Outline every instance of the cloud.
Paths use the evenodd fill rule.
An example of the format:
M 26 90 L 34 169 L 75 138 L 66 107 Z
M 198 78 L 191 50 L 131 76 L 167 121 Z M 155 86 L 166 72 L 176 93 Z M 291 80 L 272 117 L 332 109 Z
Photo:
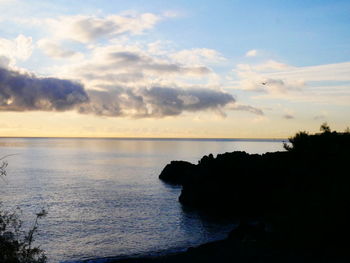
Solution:
M 275 99 L 283 99 L 291 101 L 303 101 L 323 103 L 331 103 L 339 105 L 347 105 L 350 98 L 350 62 L 302 67 L 298 67 L 289 65 L 275 61 L 269 60 L 264 63 L 252 65 L 248 64 L 239 64 L 234 71 L 238 79 L 232 88 L 244 90 L 252 92 L 257 92 L 261 93 L 253 98 L 258 98 Z
M 88 97 L 83 87 L 79 84 L 67 80 L 63 80 L 55 78 L 39 78 L 34 75 L 24 74 L 3 68 L 0 68 L 0 111 L 62 111 L 71 110 L 81 103 L 85 103 L 88 101 Z
M 29 58 L 31 56 L 33 48 L 32 42 L 32 38 L 31 37 L 27 37 L 21 34 L 16 37 L 16 38 L 11 40 L 11 39 L 0 38 L 0 56 L 5 57 L 7 57 L 9 60 L 8 64 L 14 64 L 17 59 L 20 60 L 25 60 Z
M 102 38 L 112 38 L 126 33 L 131 34 L 140 34 L 149 29 L 153 28 L 154 26 L 162 17 L 151 13 L 142 13 L 144 14 L 132 15 L 111 15 L 103 17 L 78 15 L 74 16 L 65 16 L 55 19 L 48 19 L 46 24 L 53 33 L 54 31 L 54 36 L 58 39 L 71 39 L 80 42 L 85 43 Z
M 116 52 L 111 52 L 107 54 L 107 59 L 111 62 L 114 67 L 131 68 L 138 71 L 143 71 L 157 73 L 168 73 L 202 75 L 207 74 L 212 71 L 206 67 L 202 66 L 194 67 L 188 67 L 184 66 L 164 60 L 155 59 L 148 55 L 135 52 L 125 51 L 118 51 Z
M 134 89 L 119 87 L 110 88 L 103 91 L 91 90 L 85 90 L 83 86 L 72 81 L 54 78 L 40 78 L 34 75 L 21 73 L 3 68 L 0 68 L 0 111 L 61 111 L 76 110 L 81 113 L 86 114 L 93 114 L 102 116 L 119 117 L 125 116 L 138 118 L 176 116 L 186 112 L 192 112 L 212 110 L 213 111 L 219 111 L 228 104 L 232 103 L 235 101 L 232 95 L 224 92 L 203 88 L 192 89 L 190 90 L 177 87 L 155 87 Z
M 153 88 L 144 90 L 144 95 L 146 100 L 153 106 L 153 110 L 152 114 L 157 116 L 172 115 L 178 115 L 182 113 L 182 111 L 193 111 L 210 110 L 215 110 L 219 109 L 224 106 L 235 101 L 232 95 L 219 91 L 212 90 L 208 89 L 194 89 L 190 90 L 169 88 L 159 87 L 153 87 Z
M 202 65 L 214 63 L 218 63 L 226 60 L 219 52 L 213 49 L 203 48 L 195 48 L 191 49 L 187 49 L 176 52 L 169 55 L 170 58 L 177 62 L 184 63 L 184 62 L 189 65 Z
M 255 71 L 263 72 L 267 73 L 268 72 L 274 72 L 283 71 L 294 70 L 296 67 L 280 62 L 273 60 L 269 60 L 265 62 L 264 63 L 252 66 L 250 66 L 251 69 Z
M 257 56 L 258 51 L 254 49 L 252 50 L 250 50 L 246 52 L 245 56 L 248 57 L 253 57 Z
M 65 48 L 55 41 L 54 41 L 47 39 L 42 39 L 38 41 L 38 47 L 42 49 L 46 55 L 47 55 L 54 58 L 65 58 L 80 57 L 84 55 L 80 53 L 66 48 Z
M 147 50 L 149 54 L 156 55 L 165 55 L 169 54 L 172 50 L 173 46 L 173 42 L 169 41 L 164 41 L 158 40 L 154 42 L 152 42 L 147 44 Z
M 262 111 L 261 109 L 248 105 L 242 105 L 236 104 L 234 105 L 230 107 L 229 106 L 229 110 L 241 111 L 245 111 L 258 115 L 262 115 L 260 116 L 264 115 L 263 109 Z
M 212 49 L 203 49 L 182 50 L 178 52 L 157 52 L 157 45 L 150 46 L 138 43 L 131 43 L 128 37 L 122 41 L 124 35 L 140 34 L 152 28 L 163 17 L 148 13 L 137 15 L 114 15 L 101 17 L 93 16 L 67 16 L 45 20 L 45 25 L 51 34 L 37 42 L 37 46 L 47 55 L 53 58 L 73 58 L 80 56 L 77 60 L 72 59 L 68 65 L 58 64 L 46 71 L 56 77 L 43 78 L 13 70 L 1 68 L 0 83 L 0 111 L 76 111 L 82 114 L 93 114 L 98 116 L 144 118 L 160 118 L 168 116 L 177 116 L 189 112 L 209 111 L 223 115 L 225 108 L 235 102 L 234 97 L 208 82 L 208 78 L 215 73 L 205 64 L 224 60 L 220 53 Z M 8 64 L 7 57 L 0 57 L 0 66 Z M 72 47 L 84 49 L 85 55 L 75 51 Z M 89 43 L 96 40 L 109 40 L 98 43 Z M 71 39 L 85 44 L 73 43 Z
M 119 87 L 106 91 L 89 91 L 90 103 L 79 106 L 79 112 L 87 114 L 92 113 L 98 115 L 115 117 L 122 116 L 126 116 L 138 118 L 176 116 L 186 112 L 191 112 L 206 111 L 210 110 L 215 112 L 220 110 L 227 105 L 235 102 L 233 96 L 227 93 L 203 88 L 192 89 L 190 90 L 177 87 L 157 87 L 133 89 L 128 89 Z
M 8 57 L 4 56 L 1 56 L 0 54 L 0 68 L 8 68 L 10 65 L 11 61 Z
M 292 115 L 290 114 L 287 114 L 283 115 L 283 118 L 286 119 L 292 119 L 296 118 Z
M 294 86 L 290 83 L 286 84 L 284 80 L 280 79 L 276 79 L 266 78 L 261 82 L 259 86 L 257 84 L 256 89 L 256 91 L 264 91 L 270 93 L 279 94 L 288 92 L 288 90 L 296 89 L 298 88 Z
M 19 2 L 19 0 L 0 0 L 0 5 L 3 5 L 14 4 Z
M 91 54 L 87 55 L 76 63 L 72 63 L 71 65 L 62 67 L 55 67 L 54 72 L 63 78 L 77 79 L 84 83 L 88 89 L 99 89 L 104 86 L 120 86 L 132 88 L 151 86 L 178 86 L 182 87 L 189 86 L 193 86 L 193 80 L 201 81 L 200 85 L 203 87 L 207 77 L 213 75 L 212 70 L 205 66 L 190 66 L 175 62 L 171 58 L 164 56 L 157 56 L 149 53 L 138 46 L 109 44 L 109 45 L 95 48 L 91 50 Z
M 285 83 L 298 82 L 302 84 L 308 82 L 333 81 L 350 81 L 350 62 L 346 62 L 333 64 L 329 64 L 313 66 L 301 67 L 297 67 L 278 62 L 276 61 L 270 60 L 264 63 L 256 65 L 242 64 L 237 65 L 237 68 L 234 70 L 241 79 L 251 79 L 255 81 L 259 80 L 262 82 L 267 79 L 276 80 L 280 80 Z

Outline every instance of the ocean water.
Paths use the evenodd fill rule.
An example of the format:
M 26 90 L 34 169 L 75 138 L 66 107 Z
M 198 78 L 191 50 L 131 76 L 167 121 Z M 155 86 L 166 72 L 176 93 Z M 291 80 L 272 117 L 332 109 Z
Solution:
M 202 216 L 195 212 L 184 210 L 177 201 L 181 188 L 162 183 L 157 177 L 166 164 L 173 160 L 184 160 L 196 163 L 204 155 L 244 150 L 250 153 L 260 153 L 283 150 L 282 141 L 274 140 L 217 140 L 145 139 L 84 139 L 42 138 L 0 138 L 0 156 L 11 155 L 5 159 L 9 162 L 6 179 L 0 181 L 0 199 L 6 209 L 14 209 L 18 206 L 22 211 L 21 217 L 25 223 L 23 227 L 30 227 L 34 220 L 36 212 L 45 207 L 49 214 L 39 222 L 39 230 L 35 243 L 46 251 L 50 262 L 81 262 L 85 260 L 92 262 L 103 262 L 104 258 L 163 253 L 182 250 L 188 247 L 223 238 L 233 226 L 228 223 L 218 223 Z

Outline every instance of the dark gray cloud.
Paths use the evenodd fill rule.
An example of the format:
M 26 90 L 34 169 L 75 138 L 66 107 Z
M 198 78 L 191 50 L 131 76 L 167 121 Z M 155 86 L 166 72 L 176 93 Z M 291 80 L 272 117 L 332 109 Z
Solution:
M 120 88 L 116 88 L 111 91 L 93 91 L 89 92 L 90 99 L 90 103 L 79 106 L 79 113 L 91 113 L 104 116 L 130 116 L 138 118 L 149 117 L 157 117 L 174 116 L 179 115 L 186 111 L 189 112 L 194 112 L 208 110 L 218 110 L 226 105 L 235 101 L 232 95 L 219 91 L 208 89 L 187 89 L 164 87 L 153 87 L 135 90 Z
M 283 118 L 288 119 L 292 119 L 296 118 L 292 115 L 290 114 L 287 114 L 283 115 Z
M 88 102 L 88 96 L 82 85 L 71 81 L 54 78 L 39 78 L 34 75 L 21 73 L 9 70 L 4 68 L 0 68 L 0 111 L 63 111 L 70 110 L 76 107 L 77 105 Z
M 158 87 L 151 87 L 153 88 L 143 90 L 145 100 L 150 103 L 153 107 L 152 115 L 158 116 L 177 115 L 181 114 L 184 111 L 193 111 L 191 112 L 206 110 L 214 110 L 223 107 L 229 103 L 236 102 L 232 95 L 219 91 L 208 89 L 194 89 L 188 90 L 176 88 Z
M 188 74 L 203 75 L 211 73 L 210 69 L 204 66 L 188 67 L 174 63 L 166 62 L 160 62 L 151 57 L 133 52 L 128 52 L 124 51 L 122 52 L 112 52 L 107 55 L 108 59 L 110 59 L 111 65 L 115 68 L 119 67 L 132 69 L 138 72 L 143 71 L 148 71 L 161 74 L 164 73 L 181 73 Z
M 94 18 L 90 17 L 85 17 L 87 18 L 82 18 L 78 20 L 72 25 L 75 31 L 80 33 L 83 37 L 83 39 L 90 39 L 90 40 L 94 39 L 110 34 L 114 31 L 117 31 L 119 28 L 119 26 L 111 21 L 105 20 L 98 20 Z
M 242 111 L 246 111 L 254 114 L 260 115 L 264 115 L 263 109 L 262 111 L 261 109 L 248 105 L 234 105 L 236 106 L 229 108 L 232 110 Z
M 143 100 L 143 97 L 135 94 L 132 90 L 119 87 L 111 90 L 105 91 L 94 91 L 96 90 L 89 91 L 90 102 L 82 105 L 78 109 L 79 112 L 85 114 L 93 114 L 101 116 L 115 117 L 130 116 L 145 116 L 147 111 L 146 106 Z
M 211 110 L 219 113 L 224 106 L 236 102 L 232 95 L 221 91 L 204 88 L 190 89 L 185 89 L 177 87 L 157 87 L 143 88 L 105 87 L 106 91 L 89 90 L 85 90 L 83 86 L 77 83 L 71 81 L 54 78 L 40 78 L 34 75 L 21 73 L 2 68 L 0 68 L 0 111 L 59 111 L 76 110 L 80 113 L 85 114 L 93 114 L 101 116 L 119 117 L 126 116 L 140 118 L 155 117 L 176 116 L 186 112 L 194 112 Z
M 136 53 L 125 51 L 122 51 L 118 52 L 112 52 L 108 54 L 108 57 L 113 60 L 117 62 L 128 63 L 138 63 L 142 61 L 147 60 L 145 58 L 140 55 Z

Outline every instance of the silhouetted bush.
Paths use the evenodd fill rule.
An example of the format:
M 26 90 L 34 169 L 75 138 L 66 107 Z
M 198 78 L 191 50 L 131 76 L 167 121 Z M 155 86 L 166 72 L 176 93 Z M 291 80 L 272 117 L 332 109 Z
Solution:
M 321 125 L 320 130 L 323 132 L 311 135 L 305 132 L 300 132 L 296 134 L 296 135 L 289 139 L 291 145 L 283 144 L 285 149 L 290 152 L 314 154 L 320 155 L 323 154 L 335 154 L 339 155 L 343 154 L 347 154 L 350 146 L 350 134 L 347 130 L 343 133 L 339 133 L 335 131 L 331 132 L 331 128 L 325 123 Z
M 34 236 L 37 230 L 38 224 L 38 220 L 46 215 L 45 209 L 36 214 L 36 218 L 32 227 L 28 232 L 23 231 L 22 226 L 22 222 L 18 216 L 18 212 L 12 212 L 4 211 L 0 202 L 0 263 L 44 263 L 47 261 L 44 252 L 39 247 L 31 246 L 34 240 Z M 0 167 L 0 177 L 5 176 L 6 172 L 7 162 L 3 161 Z

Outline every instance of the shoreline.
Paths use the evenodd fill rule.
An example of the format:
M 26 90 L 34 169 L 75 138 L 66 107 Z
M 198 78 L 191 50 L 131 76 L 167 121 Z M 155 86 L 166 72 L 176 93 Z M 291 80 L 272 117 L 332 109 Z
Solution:
M 191 246 L 191 245 L 184 247 L 171 248 L 163 250 L 158 251 L 154 251 L 137 254 L 138 253 L 126 255 L 112 256 L 97 258 L 93 258 L 77 260 L 71 260 L 61 261 L 58 263 L 124 263 L 141 262 L 139 263 L 146 262 L 159 262 L 158 260 L 162 260 L 178 256 L 182 256 L 190 251 L 195 250 L 202 247 L 210 246 L 214 244 L 221 243 L 228 240 L 228 236 L 230 232 L 229 232 L 226 237 Z
M 192 246 L 180 249 L 171 249 L 163 251 L 156 252 L 152 252 L 148 254 L 136 255 L 130 255 L 111 257 L 102 258 L 88 259 L 80 261 L 65 261 L 60 263 L 71 263 L 75 262 L 88 263 L 129 263 L 164 262 L 193 262 L 193 257 L 203 255 L 203 249 L 208 249 L 213 250 L 216 248 L 220 247 L 224 244 L 229 243 L 228 237 L 220 240 L 212 241 L 195 246 Z M 192 261 L 185 261 L 190 260 Z
M 228 237 L 228 238 L 203 244 L 195 247 L 188 247 L 185 251 L 155 256 L 150 255 L 125 257 L 112 259 L 112 258 L 99 261 L 97 263 L 185 263 L 210 263 L 214 262 L 227 263 L 257 263 L 255 262 L 264 263 L 286 262 L 291 263 L 315 263 L 323 262 L 342 263 L 347 262 L 349 258 L 347 250 L 333 250 L 307 249 L 285 246 L 273 241 L 250 239 L 252 240 L 242 240 L 235 237 Z M 84 263 L 97 262 L 92 260 L 90 261 L 84 261 Z

